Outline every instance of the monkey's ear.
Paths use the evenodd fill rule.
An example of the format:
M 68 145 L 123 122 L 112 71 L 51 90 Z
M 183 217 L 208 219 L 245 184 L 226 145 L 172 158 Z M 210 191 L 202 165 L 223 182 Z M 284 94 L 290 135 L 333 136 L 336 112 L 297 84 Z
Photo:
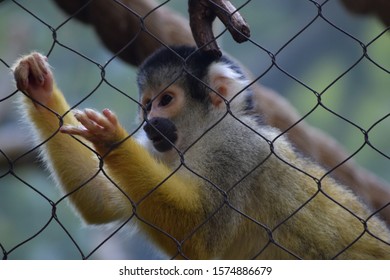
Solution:
M 229 101 L 237 94 L 242 91 L 246 84 L 245 79 L 242 74 L 238 73 L 234 70 L 227 64 L 222 62 L 218 62 L 211 65 L 209 69 L 210 86 L 212 89 L 210 92 L 210 99 L 212 104 L 216 107 L 224 106 L 225 101 Z

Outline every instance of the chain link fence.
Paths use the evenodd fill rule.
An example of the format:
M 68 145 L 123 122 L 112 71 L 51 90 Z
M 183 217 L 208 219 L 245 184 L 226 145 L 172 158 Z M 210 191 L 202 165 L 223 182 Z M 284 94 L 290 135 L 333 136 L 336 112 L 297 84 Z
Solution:
M 81 24 L 75 18 L 95 1 L 86 1 L 82 8 L 70 16 L 57 11 L 53 17 L 51 13 L 56 9 L 51 1 L 32 3 L 36 1 L 4 1 L 0 5 L 3 15 L 3 41 L 0 45 L 0 79 L 3 85 L 0 100 L 0 194 L 0 246 L 3 259 L 34 258 L 173 258 L 184 254 L 178 249 L 177 255 L 165 256 L 150 249 L 144 237 L 136 233 L 128 236 L 129 224 L 140 217 L 133 215 L 123 223 L 113 225 L 108 228 L 84 228 L 70 209 L 67 195 L 59 194 L 47 172 L 36 159 L 39 150 L 44 143 L 35 143 L 31 146 L 27 127 L 19 123 L 20 116 L 15 102 L 22 93 L 15 89 L 10 71 L 11 64 L 22 54 L 29 52 L 36 47 L 27 43 L 32 40 L 48 57 L 60 87 L 73 107 L 109 107 L 116 111 L 130 131 L 134 131 L 134 125 L 129 116 L 134 116 L 139 108 L 136 95 L 134 70 L 120 61 L 119 56 L 124 49 L 134 43 L 138 35 L 128 39 L 115 55 L 105 50 L 92 29 Z M 322 179 L 333 174 L 341 166 L 353 160 L 362 161 L 360 157 L 365 158 L 369 169 L 372 161 L 376 161 L 374 171 L 387 179 L 390 156 L 388 144 L 390 116 L 388 90 L 390 83 L 390 60 L 388 56 L 381 57 L 389 48 L 389 28 L 375 26 L 376 34 L 370 34 L 363 39 L 335 21 L 331 12 L 327 12 L 337 1 L 306 1 L 271 4 L 274 13 L 268 13 L 266 1 L 240 1 L 236 5 L 244 16 L 255 8 L 260 10 L 247 18 L 250 26 L 258 13 L 263 13 L 262 30 L 255 30 L 250 40 L 242 46 L 234 45 L 231 52 L 239 59 L 241 52 L 243 65 L 252 64 L 253 82 L 265 83 L 281 92 L 296 92 L 297 96 L 286 96 L 302 113 L 303 117 L 281 134 L 287 134 L 303 120 L 313 123 L 328 131 L 333 129 L 330 124 L 340 126 L 332 134 L 341 141 L 344 136 L 350 138 L 347 157 L 337 164 L 327 168 L 327 172 Z M 346 64 L 333 67 L 310 47 L 310 40 L 318 40 L 323 36 L 329 36 L 328 44 L 334 53 L 340 47 L 341 57 L 346 56 Z M 326 76 L 303 75 L 304 70 L 293 68 L 296 62 L 290 49 L 303 58 L 298 62 L 304 65 L 317 65 Z M 264 24 L 268 21 L 286 21 L 294 19 L 294 5 L 299 8 L 308 7 L 299 15 L 302 19 L 297 27 L 289 29 L 288 23 L 282 26 Z M 150 11 L 146 17 L 140 17 L 141 22 L 145 21 L 148 15 L 165 6 L 174 5 L 186 8 L 184 1 L 165 1 Z M 358 77 L 359 87 L 346 85 L 344 81 L 363 73 L 370 75 Z M 132 16 L 138 16 L 138 12 L 115 0 L 118 7 Z M 227 49 L 230 43 L 222 27 L 216 38 L 224 39 Z M 283 220 L 275 229 L 303 209 L 309 200 Z M 272 18 L 283 5 L 288 6 L 284 13 L 285 18 Z M 390 207 L 390 201 L 373 211 L 371 217 Z M 262 39 L 263 33 L 279 42 L 274 45 Z M 353 88 L 361 88 L 352 94 L 333 93 L 340 90 L 344 92 Z M 357 107 L 360 111 L 349 108 L 345 110 L 339 103 L 349 104 Z M 279 37 L 277 28 L 286 28 L 289 33 Z M 267 245 L 257 251 L 253 258 L 260 258 Z M 142 29 L 153 38 L 158 36 L 146 28 Z M 323 35 L 316 35 L 317 30 L 331 30 Z M 295 51 L 306 46 L 307 54 Z M 231 209 L 244 216 L 245 213 L 235 208 Z M 389 241 L 384 240 L 382 245 L 390 247 Z M 357 238 L 339 254 L 357 242 Z M 34 25 L 34 30 L 27 27 L 28 22 Z M 305 61 L 316 58 L 315 64 Z M 348 46 L 354 55 L 348 56 Z M 338 39 L 347 43 L 338 45 Z M 210 223 L 210 217 L 201 224 Z M 286 249 L 292 256 L 300 257 Z M 30 34 L 31 29 L 39 32 Z M 283 244 L 275 244 L 283 249 Z M 278 84 L 279 79 L 286 82 Z M 329 122 L 323 121 L 324 115 Z M 45 5 L 40 8 L 34 5 Z M 260 225 L 260 221 L 252 221 Z M 333 198 L 328 198 L 338 204 Z

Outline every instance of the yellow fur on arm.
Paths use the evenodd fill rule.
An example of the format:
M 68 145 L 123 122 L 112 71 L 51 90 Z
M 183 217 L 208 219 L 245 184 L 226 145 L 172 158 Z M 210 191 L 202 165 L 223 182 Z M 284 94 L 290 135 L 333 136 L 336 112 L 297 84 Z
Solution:
M 104 162 L 108 167 L 109 171 L 113 178 L 119 185 L 130 197 L 136 203 L 152 190 L 157 187 L 157 188 L 147 201 L 156 199 L 156 203 L 163 201 L 170 204 L 179 209 L 195 210 L 199 210 L 200 204 L 200 199 L 198 191 L 197 181 L 185 180 L 177 173 L 172 171 L 164 164 L 159 162 L 152 157 L 146 149 L 133 139 L 129 138 L 112 151 L 104 158 Z
M 39 140 L 38 142 L 47 141 L 43 147 L 43 158 L 45 162 L 51 170 L 55 179 L 61 187 L 65 194 L 72 193 L 69 197 L 86 222 L 96 224 L 105 223 L 119 219 L 128 215 L 115 208 L 115 201 L 126 199 L 109 181 L 99 170 L 99 162 L 96 155 L 87 147 L 92 145 L 84 140 L 80 142 L 68 135 L 64 134 L 59 131 L 60 125 L 60 120 L 55 113 L 25 97 L 23 101 L 29 118 L 34 126 Z M 77 125 L 78 122 L 70 111 L 68 112 L 70 108 L 60 90 L 54 85 L 53 92 L 46 106 L 61 116 L 66 113 L 63 119 L 64 124 L 68 124 Z
M 181 241 L 186 240 L 182 245 L 181 251 L 195 258 L 206 258 L 206 255 L 202 256 L 197 254 L 207 251 L 202 242 L 203 234 L 197 234 L 191 237 L 191 241 L 185 239 L 207 218 L 202 204 L 201 191 L 197 179 L 183 178 L 180 169 L 177 173 L 171 170 L 165 165 L 155 160 L 146 149 L 133 139 L 129 138 L 109 153 L 104 159 L 104 165 L 112 179 L 130 198 L 134 202 L 137 215 L 142 221 L 139 225 L 150 234 L 154 241 L 170 255 L 173 256 L 178 253 L 178 244 L 165 234 L 166 232 L 177 241 Z

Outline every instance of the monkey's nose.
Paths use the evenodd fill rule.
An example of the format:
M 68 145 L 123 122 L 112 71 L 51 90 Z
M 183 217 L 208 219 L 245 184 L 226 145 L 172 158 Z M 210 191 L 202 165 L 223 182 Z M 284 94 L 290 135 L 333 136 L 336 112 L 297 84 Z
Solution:
M 168 151 L 173 147 L 172 145 L 176 142 L 177 138 L 177 129 L 174 123 L 168 119 L 164 118 L 157 117 L 151 119 L 145 124 L 143 128 L 146 133 L 147 137 L 153 142 L 153 145 L 157 151 L 162 152 Z

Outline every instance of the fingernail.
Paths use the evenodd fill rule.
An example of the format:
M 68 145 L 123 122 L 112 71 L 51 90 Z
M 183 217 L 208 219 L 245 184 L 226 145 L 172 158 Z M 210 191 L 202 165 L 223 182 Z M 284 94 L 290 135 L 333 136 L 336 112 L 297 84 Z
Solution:
M 65 133 L 68 129 L 68 128 L 65 124 L 65 126 L 60 127 L 60 132 Z
M 73 109 L 72 111 L 73 115 L 77 117 L 78 116 L 82 113 L 81 112 L 79 109 Z
M 92 115 L 95 111 L 93 109 L 87 108 L 83 111 L 85 111 L 85 113 L 90 114 L 92 113 Z

